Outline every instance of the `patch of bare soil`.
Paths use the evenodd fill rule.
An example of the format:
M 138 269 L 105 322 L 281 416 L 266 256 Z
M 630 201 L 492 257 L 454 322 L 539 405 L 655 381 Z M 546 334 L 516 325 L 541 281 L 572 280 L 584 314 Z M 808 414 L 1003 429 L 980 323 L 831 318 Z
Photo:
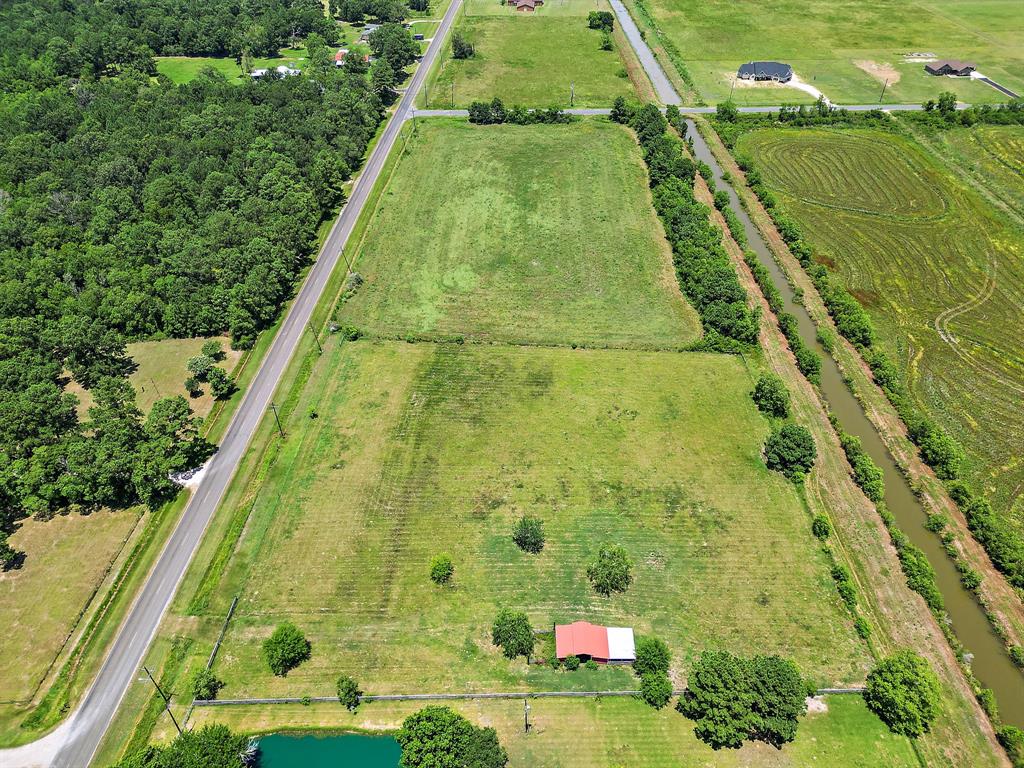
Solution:
M 873 77 L 880 82 L 888 82 L 889 85 L 893 85 L 899 82 L 901 78 L 901 73 L 890 63 L 878 63 L 871 60 L 855 60 L 853 63 L 860 69 Z

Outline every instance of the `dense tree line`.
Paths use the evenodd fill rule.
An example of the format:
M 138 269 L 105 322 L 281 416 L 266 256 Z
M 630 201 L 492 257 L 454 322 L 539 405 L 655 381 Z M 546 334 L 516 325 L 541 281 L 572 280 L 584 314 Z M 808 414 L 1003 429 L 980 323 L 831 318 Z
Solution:
M 1024 102 L 1016 100 L 1000 105 L 976 105 L 957 110 L 956 94 L 944 91 L 937 99 L 924 102 L 922 112 L 909 113 L 906 119 L 939 127 L 971 126 L 977 124 L 1010 125 L 1024 125 Z
M 695 199 L 693 187 L 696 172 L 694 164 L 683 155 L 681 139 L 668 133 L 668 121 L 654 105 L 646 105 L 632 111 L 623 101 L 616 104 L 611 117 L 620 122 L 627 122 L 637 135 L 647 167 L 655 208 L 664 225 L 673 253 L 673 259 L 681 288 L 700 315 L 705 331 L 703 348 L 724 351 L 734 351 L 757 342 L 760 311 L 747 308 L 747 297 L 722 245 L 720 231 L 708 222 L 709 209 Z
M 152 55 L 239 56 L 245 51 L 254 56 L 271 56 L 289 42 L 315 32 L 334 42 L 337 38 L 336 26 L 325 16 L 319 0 L 212 0 L 198 4 L 187 0 L 152 0 L 112 3 L 95 0 L 16 0 L 0 9 L 0 92 L 23 91 L 51 85 L 66 77 L 98 77 L 131 68 L 154 74 Z
M 327 64 L 311 67 L 310 76 L 233 84 L 211 71 L 180 87 L 130 67 L 113 78 L 62 77 L 45 51 L 0 102 L 0 534 L 9 533 L 15 520 L 29 514 L 47 515 L 71 507 L 121 506 L 162 500 L 173 490 L 167 473 L 194 466 L 210 454 L 184 399 L 162 401 L 144 418 L 124 377 L 134 367 L 124 350 L 126 341 L 155 338 L 204 336 L 230 332 L 235 347 L 249 347 L 259 332 L 273 322 L 314 249 L 318 224 L 343 201 L 342 184 L 358 164 L 384 113 L 363 72 L 342 72 Z M 87 3 L 56 7 L 43 0 L 17 3 L 0 11 L 2 87 L 10 90 L 10 71 L 35 56 L 43 38 L 65 22 L 76 35 L 90 35 L 89 14 L 107 13 Z M 72 380 L 90 390 L 95 406 L 81 421 L 67 388 Z M 322 37 L 310 35 L 310 50 L 328 50 Z M 38 21 L 38 39 L 29 22 L 52 11 L 56 19 Z M 10 566 L 13 554 L 0 545 L 0 560 Z M 25 32 L 23 40 L 7 40 L 12 30 Z

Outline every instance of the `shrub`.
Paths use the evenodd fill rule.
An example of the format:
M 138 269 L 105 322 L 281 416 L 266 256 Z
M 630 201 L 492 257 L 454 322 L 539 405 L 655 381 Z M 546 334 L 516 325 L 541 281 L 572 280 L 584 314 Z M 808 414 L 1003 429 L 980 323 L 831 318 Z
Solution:
M 831 525 L 828 519 L 825 515 L 819 514 L 814 516 L 812 523 L 812 532 L 817 539 L 822 540 L 827 539 L 831 533 Z
M 610 116 L 610 119 L 616 123 L 625 124 L 630 122 L 633 114 L 633 110 L 628 104 L 624 97 L 618 96 L 614 101 Z
M 195 378 L 202 382 L 206 380 L 210 370 L 213 367 L 214 361 L 211 357 L 205 354 L 201 354 L 192 357 L 187 361 L 186 368 Z
M 595 590 L 602 595 L 608 596 L 615 592 L 624 592 L 629 586 L 632 580 L 632 571 L 633 563 L 627 552 L 621 545 L 606 543 L 600 547 L 597 560 L 588 567 L 587 574 Z
M 517 521 L 513 530 L 513 540 L 521 550 L 536 554 L 544 548 L 545 538 L 543 530 L 543 522 L 538 518 L 525 515 Z
M 201 382 L 194 376 L 189 375 L 184 381 L 183 384 L 184 388 L 190 397 L 199 397 L 202 393 Z
M 339 330 L 344 341 L 354 341 L 359 339 L 363 335 L 361 330 L 355 326 L 348 324 L 344 324 Z
M 230 397 L 236 390 L 235 384 L 227 373 L 222 368 L 214 367 L 209 372 L 208 377 L 210 384 L 210 392 L 215 399 L 221 400 Z
M 791 480 L 800 481 L 813 465 L 816 458 L 816 448 L 810 432 L 804 426 L 793 424 L 786 424 L 770 435 L 766 442 L 764 450 L 765 458 L 768 468 L 782 473 Z
M 641 676 L 654 673 L 667 673 L 670 664 L 671 654 L 666 644 L 659 638 L 644 636 L 637 640 L 635 651 L 636 658 L 633 664 L 634 671 Z
M 191 677 L 189 686 L 190 692 L 195 700 L 211 700 L 216 699 L 218 692 L 225 684 L 219 679 L 209 670 L 205 668 L 199 668 Z
M 293 623 L 286 622 L 279 625 L 268 639 L 264 641 L 263 648 L 264 656 L 271 671 L 278 676 L 285 676 L 287 672 L 309 658 L 311 653 L 311 645 L 299 629 Z
M 429 706 L 406 718 L 395 737 L 401 747 L 400 765 L 404 768 L 503 768 L 508 764 L 508 755 L 499 742 L 494 729 L 475 726 L 465 718 L 448 707 L 434 705 Z
M 864 698 L 869 708 L 879 716 L 893 732 L 915 738 L 927 732 L 939 709 L 939 682 L 925 660 L 910 650 L 903 650 L 881 661 L 868 676 Z
M 608 11 L 590 11 L 588 15 L 588 27 L 591 29 L 599 29 L 608 32 L 613 31 L 614 25 L 614 14 Z
M 213 361 L 220 361 L 225 357 L 220 340 L 211 339 L 203 343 L 201 350 L 202 355 L 208 357 Z
M 454 32 L 452 39 L 452 52 L 453 58 L 462 60 L 472 58 L 475 52 L 474 46 L 459 32 Z
M 430 578 L 435 584 L 442 585 L 450 583 L 454 572 L 454 566 L 452 560 L 448 554 L 440 554 L 431 559 L 430 570 Z
M 1019 668 L 1024 669 L 1024 647 L 1018 645 L 1014 645 L 1009 650 L 1009 655 L 1012 662 Z
M 579 657 L 575 655 L 569 655 L 564 659 L 563 663 L 566 669 L 570 671 L 574 671 L 578 669 L 581 663 Z
M 787 418 L 790 411 L 790 395 L 782 379 L 774 374 L 764 373 L 758 379 L 752 393 L 752 397 L 759 410 L 767 415 L 779 418 Z
M 245 735 L 235 734 L 224 725 L 214 724 L 192 731 L 186 730 L 166 746 L 149 746 L 125 758 L 116 768 L 234 768 L 244 768 L 240 755 L 246 751 L 250 738 Z
M 0 571 L 7 571 L 18 567 L 24 560 L 25 553 L 11 547 L 8 541 L 8 534 L 0 531 Z
M 586 669 L 591 671 L 595 671 L 599 669 L 599 664 L 593 659 L 589 659 L 584 665 Z
M 614 46 L 613 41 L 611 36 L 607 31 L 602 34 L 601 40 L 600 49 L 604 51 L 610 51 L 614 50 Z
M 655 709 L 661 709 L 668 703 L 672 695 L 672 684 L 666 673 L 651 673 L 641 675 L 640 688 L 640 698 Z
M 508 609 L 501 609 L 496 617 L 492 630 L 492 640 L 495 645 L 501 648 L 506 658 L 511 659 L 521 655 L 528 656 L 532 653 L 536 640 L 532 627 L 526 614 L 522 612 L 515 612 Z
M 337 682 L 337 694 L 340 703 L 350 711 L 355 712 L 358 706 L 363 691 L 359 689 L 357 682 L 349 676 L 342 675 Z
M 862 616 L 858 616 L 854 622 L 854 628 L 858 635 L 863 639 L 867 640 L 870 636 L 872 631 L 870 623 Z
M 948 524 L 948 520 L 946 516 L 940 513 L 929 513 L 926 520 L 924 527 L 931 532 L 935 533 L 939 533 L 945 529 Z
M 1009 725 L 1003 725 L 997 732 L 997 739 L 1006 751 L 1014 768 L 1018 768 L 1024 765 L 1024 730 L 1015 726 Z

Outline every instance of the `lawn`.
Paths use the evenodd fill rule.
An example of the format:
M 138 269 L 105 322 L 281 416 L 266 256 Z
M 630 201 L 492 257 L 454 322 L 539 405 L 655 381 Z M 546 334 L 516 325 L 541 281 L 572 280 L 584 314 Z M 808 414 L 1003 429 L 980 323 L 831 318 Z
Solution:
M 616 43 L 616 50 L 601 50 L 602 32 L 587 28 L 586 14 L 598 7 L 607 9 L 607 5 L 577 0 L 553 0 L 533 13 L 517 12 L 492 0 L 470 0 L 456 30 L 473 43 L 476 50 L 474 57 L 467 60 L 448 59 L 431 90 L 428 103 L 434 108 L 463 107 L 476 100 L 490 101 L 495 95 L 507 103 L 536 107 L 569 107 L 572 94 L 572 105 L 578 107 L 607 107 L 619 96 L 635 98 L 636 94 L 626 70 L 626 64 L 634 55 L 626 42 Z
M 677 683 L 696 654 L 708 647 L 789 655 L 819 685 L 862 681 L 869 663 L 866 647 L 857 639 L 809 529 L 809 518 L 791 484 L 765 469 L 759 452 L 769 427 L 749 399 L 750 381 L 739 358 L 705 354 L 362 341 L 330 349 L 306 385 L 286 431 L 293 435 L 254 496 L 249 522 L 210 610 L 219 617 L 234 594 L 241 596 L 215 670 L 228 683 L 223 696 L 330 695 L 338 673 L 351 673 L 371 692 L 630 687 L 636 683 L 627 668 L 607 668 L 570 674 L 505 660 L 489 642 L 489 624 L 500 605 L 526 609 L 536 627 L 584 618 L 662 636 L 675 650 Z M 313 642 L 313 658 L 283 679 L 270 674 L 260 656 L 260 642 L 285 618 L 299 625 Z M 637 563 L 629 592 L 604 599 L 591 590 L 584 569 L 603 541 L 620 542 Z M 544 518 L 548 543 L 539 556 L 523 554 L 510 539 L 511 524 L 524 512 Z M 437 587 L 427 577 L 431 557 L 446 551 L 456 561 L 453 587 Z
M 592 345 L 679 347 L 700 337 L 695 311 L 680 298 L 662 229 L 651 207 L 643 163 L 632 135 L 621 127 L 601 120 L 549 126 L 473 126 L 463 121 L 431 119 L 420 123 L 355 254 L 355 268 L 367 281 L 342 309 L 339 318 L 377 336 L 401 337 L 407 334 L 461 334 L 477 340 Z
M 1024 528 L 1021 490 L 1024 486 L 1024 463 L 1019 446 L 1024 445 L 1024 314 L 1024 232 L 993 215 L 992 209 L 909 139 L 885 133 L 864 131 L 764 130 L 742 136 L 737 150 L 752 156 L 790 213 L 804 225 L 804 231 L 821 256 L 870 311 L 885 347 L 903 366 L 916 400 L 968 448 L 970 477 L 989 495 L 996 509 Z
M 238 82 L 243 82 L 243 71 L 234 58 L 228 57 L 199 57 L 171 56 L 171 57 L 155 57 L 157 72 L 166 76 L 176 84 L 186 83 L 198 76 L 206 67 L 211 67 L 229 79 Z M 304 69 L 306 62 L 306 48 L 286 48 L 281 50 L 278 57 L 253 59 L 253 68 L 275 68 L 281 65 L 286 65 L 293 68 Z
M 131 510 L 111 511 L 101 510 L 88 515 L 69 514 L 46 521 L 31 519 L 23 521 L 9 540 L 12 546 L 27 553 L 24 565 L 19 569 L 0 574 L 0 620 L 4 628 L 4 640 L 0 647 L 0 735 L 6 728 L 8 716 L 22 718 L 26 710 L 9 706 L 31 700 L 69 634 L 76 629 L 78 620 L 139 517 Z
M 186 366 L 188 359 L 201 353 L 201 348 L 208 338 L 186 338 L 131 343 L 127 345 L 127 354 L 138 366 L 128 379 L 136 391 L 136 403 L 143 412 L 147 412 L 158 399 L 178 395 L 186 397 L 193 411 L 200 416 L 206 416 L 212 409 L 214 401 L 206 384 L 202 385 L 203 394 L 198 397 L 190 397 L 184 386 L 184 381 L 189 375 Z M 220 343 L 225 358 L 216 364 L 231 373 L 241 356 L 241 352 L 230 348 L 230 339 L 226 337 L 213 337 Z M 79 399 L 79 418 L 85 418 L 93 400 L 90 393 L 73 382 L 66 389 Z
M 714 751 L 692 737 L 693 724 L 670 708 L 655 712 L 637 700 L 613 698 L 579 700 L 535 699 L 530 702 L 531 733 L 523 734 L 523 709 L 521 701 L 452 702 L 453 706 L 475 722 L 494 726 L 508 751 L 512 768 L 565 768 L 583 766 L 629 766 L 633 768 L 678 768 L 684 766 L 791 768 L 819 765 L 840 768 L 909 768 L 920 765 L 907 739 L 892 735 L 857 696 L 827 696 L 827 712 L 807 714 L 801 721 L 796 740 L 780 750 L 761 744 L 749 744 L 738 750 Z M 197 724 L 215 721 L 243 727 L 276 727 L 314 722 L 330 727 L 360 726 L 374 729 L 398 727 L 404 717 L 424 705 L 418 702 L 365 704 L 354 717 L 335 705 L 198 709 L 195 716 Z
M 955 91 L 962 100 L 975 103 L 1005 101 L 1007 97 L 980 82 L 927 76 L 922 63 L 905 61 L 906 53 L 934 53 L 937 57 L 974 61 L 983 73 L 1017 92 L 1024 92 L 1024 18 L 1018 0 L 957 0 L 939 5 L 919 1 L 889 0 L 796 0 L 713 2 L 702 0 L 636 0 L 647 3 L 665 37 L 677 47 L 700 92 L 711 104 L 728 98 L 737 66 L 749 60 L 780 60 L 791 64 L 799 78 L 817 87 L 836 103 L 876 103 L 887 80 L 884 102 L 920 102 L 945 90 Z M 792 89 L 783 89 L 794 97 L 784 98 L 779 90 L 735 88 L 734 98 L 741 103 L 798 103 L 802 97 Z

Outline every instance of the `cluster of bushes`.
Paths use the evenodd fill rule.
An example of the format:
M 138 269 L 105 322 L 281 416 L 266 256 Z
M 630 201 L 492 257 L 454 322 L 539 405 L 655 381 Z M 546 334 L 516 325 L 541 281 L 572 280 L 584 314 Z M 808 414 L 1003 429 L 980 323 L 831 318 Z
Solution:
M 613 31 L 615 18 L 613 13 L 608 11 L 589 11 L 587 19 L 589 29 L 601 30 L 609 33 Z
M 837 108 L 819 98 L 816 104 L 785 107 L 776 112 L 740 114 L 735 104 L 728 101 L 717 105 L 715 119 L 716 128 L 726 146 L 732 148 L 739 135 L 755 128 L 782 125 L 797 127 L 814 126 L 853 126 L 892 129 L 892 123 L 881 109 L 877 109 L 861 112 L 852 112 L 844 108 Z
M 184 387 L 191 397 L 196 397 L 201 395 L 201 383 L 209 383 L 211 395 L 218 400 L 226 399 L 232 395 L 237 389 L 233 381 L 224 369 L 214 364 L 224 359 L 224 354 L 219 341 L 211 340 L 203 344 L 200 354 L 192 357 L 187 361 L 186 366 L 189 375 L 184 382 Z
M 452 39 L 452 55 L 454 59 L 463 60 L 468 59 L 473 57 L 475 53 L 475 46 L 459 32 L 454 32 Z
M 653 637 L 642 637 L 637 640 L 635 651 L 636 658 L 633 664 L 634 671 L 640 678 L 640 698 L 656 709 L 660 709 L 667 705 L 672 695 L 672 685 L 668 673 L 671 660 L 671 654 L 666 644 L 660 639 Z
M 476 726 L 465 718 L 448 707 L 435 705 L 429 706 L 406 718 L 395 736 L 401 748 L 400 765 L 404 768 L 504 768 L 508 763 L 508 755 L 498 740 L 495 729 Z
M 783 381 L 779 376 L 767 372 L 759 376 L 751 396 L 760 411 L 770 417 L 784 419 L 788 417 L 790 412 L 790 395 Z
M 923 103 L 924 111 L 906 115 L 908 120 L 944 128 L 960 126 L 971 126 L 977 124 L 1010 125 L 1024 125 L 1024 102 L 1017 100 L 998 105 L 987 104 L 971 106 L 961 110 L 956 110 L 957 96 L 951 92 L 944 92 L 935 100 L 929 100 Z
M 871 634 L 871 624 L 857 612 L 858 599 L 856 589 L 849 570 L 844 564 L 838 562 L 832 549 L 828 546 L 827 541 L 832 532 L 832 525 L 824 514 L 817 514 L 812 520 L 812 533 L 822 544 L 822 549 L 830 564 L 830 572 L 836 585 L 838 593 L 854 619 L 854 628 L 858 635 L 863 639 L 867 640 Z
M 560 109 L 555 107 L 539 109 L 531 109 L 521 106 L 515 106 L 506 108 L 500 98 L 496 97 L 490 102 L 475 101 L 471 103 L 469 109 L 469 122 L 477 124 L 502 124 L 507 123 L 519 125 L 546 124 L 562 124 L 574 122 L 577 118 L 564 112 Z
M 690 672 L 687 687 L 677 703 L 677 710 L 696 723 L 694 731 L 697 738 L 715 748 L 740 748 L 746 740 L 762 741 L 777 747 L 794 740 L 797 731 L 798 719 L 806 710 L 805 698 L 814 691 L 802 678 L 794 662 L 775 656 L 756 656 L 750 660 L 724 651 L 704 651 Z
M 810 381 L 816 384 L 820 383 L 821 358 L 803 340 L 799 333 L 798 322 L 795 316 L 785 310 L 783 296 L 774 283 L 767 269 L 760 262 L 752 251 L 746 249 L 743 259 L 750 269 L 777 321 L 778 327 L 786 339 L 795 358 L 798 369 Z
M 765 461 L 769 469 L 780 472 L 793 482 L 801 482 L 816 460 L 816 448 L 812 435 L 805 427 L 791 423 L 786 423 L 771 433 L 765 442 L 764 453 Z
M 878 466 L 864 450 L 860 439 L 843 431 L 840 431 L 840 441 L 848 461 L 852 469 L 852 476 L 855 482 L 872 502 L 878 503 L 884 500 L 884 479 L 882 471 Z
M 244 768 L 251 765 L 255 756 L 250 748 L 250 736 L 232 733 L 225 725 L 216 724 L 205 726 L 197 730 L 187 730 L 181 733 L 167 746 L 149 745 L 118 762 L 114 768 Z
M 667 133 L 668 121 L 654 105 L 645 105 L 632 111 L 625 107 L 613 113 L 613 119 L 628 123 L 636 133 L 648 170 L 655 208 L 661 219 L 673 251 L 673 259 L 681 289 L 697 310 L 704 325 L 705 333 L 701 346 L 709 350 L 737 352 L 757 342 L 760 311 L 747 308 L 747 297 L 721 243 L 721 234 L 708 220 L 708 209 L 696 200 L 692 189 L 696 171 L 694 164 L 683 156 L 681 140 Z
M 988 500 L 976 494 L 963 482 L 950 483 L 950 493 L 965 515 L 970 531 L 984 547 L 996 568 L 1006 575 L 1011 583 L 1019 589 L 1024 589 L 1024 542 L 1019 538 L 1005 519 L 994 512 Z

